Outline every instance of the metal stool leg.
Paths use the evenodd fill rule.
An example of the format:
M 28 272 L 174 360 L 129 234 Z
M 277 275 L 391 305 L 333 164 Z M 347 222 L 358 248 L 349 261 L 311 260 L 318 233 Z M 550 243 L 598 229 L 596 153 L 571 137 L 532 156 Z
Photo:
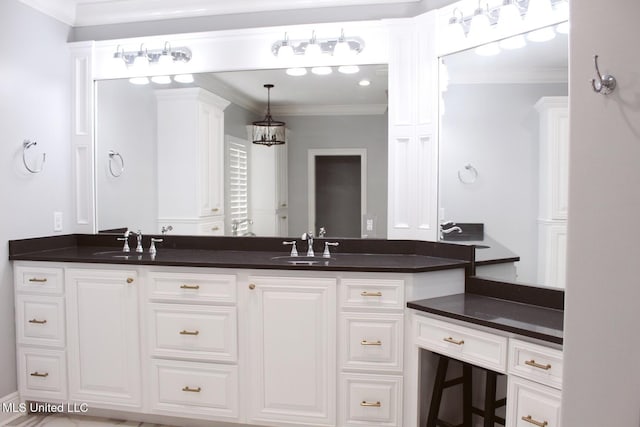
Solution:
M 426 427 L 437 427 L 437 423 L 438 415 L 444 389 L 444 385 L 449 361 L 448 357 L 438 356 L 439 358 L 430 406 Z

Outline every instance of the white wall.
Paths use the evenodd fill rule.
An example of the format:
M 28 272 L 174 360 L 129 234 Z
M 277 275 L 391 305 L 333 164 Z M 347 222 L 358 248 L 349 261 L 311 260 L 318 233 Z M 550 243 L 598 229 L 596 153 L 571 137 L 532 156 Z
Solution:
M 98 81 L 96 94 L 97 112 L 96 126 L 97 154 L 96 174 L 97 178 L 97 206 L 99 230 L 125 227 L 135 231 L 139 229 L 144 233 L 157 233 L 157 187 L 156 183 L 157 147 L 157 119 L 155 91 L 158 87 L 133 85 L 127 79 Z M 113 177 L 109 170 L 109 149 L 120 153 L 124 161 L 125 167 L 120 177 Z M 120 166 L 119 159 L 114 159 L 113 168 L 117 175 Z
M 638 427 L 640 423 L 640 292 L 638 265 L 640 258 L 639 233 L 635 223 L 640 216 L 640 53 L 638 46 L 640 31 L 637 20 L 640 15 L 640 1 L 627 0 L 614 3 L 575 1 L 571 3 L 570 68 L 570 166 L 568 240 L 568 259 L 564 333 L 563 426 L 598 427 L 607 426 Z M 613 74 L 619 83 L 616 92 L 606 97 L 592 92 L 590 81 L 594 76 L 593 54 L 600 54 L 600 71 Z
M 537 276 L 539 126 L 539 116 L 533 105 L 543 96 L 567 95 L 567 84 L 466 84 L 462 85 L 450 85 L 444 96 L 445 113 L 442 119 L 439 165 L 440 207 L 444 209 L 444 220 L 485 223 L 485 233 L 521 257 L 522 261 L 517 264 L 519 281 L 535 283 Z M 458 177 L 458 171 L 465 171 L 464 166 L 470 163 L 478 170 L 478 178 L 474 184 L 463 184 Z
M 0 216 L 0 263 L 0 398 L 16 390 L 14 303 L 11 266 L 8 260 L 8 240 L 53 234 L 53 211 L 63 212 L 63 232 L 70 232 L 72 213 L 71 184 L 70 123 L 71 95 L 70 59 L 66 44 L 69 27 L 39 13 L 15 0 L 2 0 L 0 4 L 0 78 L 0 199 L 2 203 Z M 44 171 L 34 175 L 27 173 L 22 165 L 22 140 L 29 137 L 38 141 L 37 149 L 47 153 Z
M 353 115 L 339 116 L 300 116 L 280 117 L 291 131 L 288 146 L 289 206 L 289 236 L 297 236 L 308 231 L 308 178 L 307 180 L 308 149 L 337 148 L 367 148 L 367 195 L 368 213 L 377 215 L 377 237 L 386 237 L 387 211 L 387 173 L 388 169 L 387 138 L 387 115 L 386 115 L 364 116 Z M 332 231 L 328 230 L 328 236 Z

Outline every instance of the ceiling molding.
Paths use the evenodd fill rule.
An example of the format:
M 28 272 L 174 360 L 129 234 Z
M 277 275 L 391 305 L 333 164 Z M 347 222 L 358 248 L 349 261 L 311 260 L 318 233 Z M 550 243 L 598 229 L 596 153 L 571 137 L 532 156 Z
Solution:
M 196 17 L 246 13 L 304 9 L 384 4 L 416 3 L 421 0 L 262 0 L 100 0 L 18 0 L 23 3 L 71 26 L 88 26 Z
M 229 86 L 219 79 L 213 74 L 213 73 L 195 74 L 196 83 L 198 86 L 226 99 L 234 104 L 258 115 L 264 114 L 265 108 L 262 104 L 255 101 L 249 97 Z
M 387 104 L 350 104 L 348 105 L 307 105 L 271 106 L 271 112 L 273 116 L 332 116 L 355 115 L 384 115 L 388 108 Z

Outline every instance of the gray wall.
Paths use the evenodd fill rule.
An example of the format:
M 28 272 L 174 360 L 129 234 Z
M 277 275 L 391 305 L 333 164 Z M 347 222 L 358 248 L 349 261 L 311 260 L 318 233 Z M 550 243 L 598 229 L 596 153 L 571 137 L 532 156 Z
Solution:
M 251 124 L 254 121 L 259 120 L 263 117 L 256 114 L 235 104 L 231 103 L 224 111 L 225 115 L 224 125 L 225 127 L 225 134 L 233 136 L 247 141 L 248 137 L 246 126 Z
M 13 283 L 11 265 L 8 260 L 8 240 L 53 234 L 53 211 L 62 211 L 64 232 L 70 232 L 72 222 L 70 128 L 71 95 L 70 58 L 66 42 L 70 28 L 14 0 L 2 0 L 0 4 L 0 49 L 2 56 L 0 63 L 0 159 L 0 198 L 2 205 L 0 212 L 0 241 L 4 242 L 0 247 L 0 398 L 17 390 L 16 375 Z M 39 174 L 28 174 L 22 164 L 22 141 L 26 138 L 36 139 L 38 144 L 32 151 L 41 150 L 47 154 L 44 170 Z
M 517 264 L 518 280 L 535 284 L 537 274 L 538 208 L 539 116 L 533 105 L 543 96 L 567 95 L 567 84 L 474 84 L 468 85 L 451 85 L 444 95 L 445 113 L 442 117 L 439 184 L 440 188 L 440 207 L 444 209 L 444 219 L 459 222 L 479 222 L 485 224 L 485 233 L 520 256 L 522 261 Z M 462 184 L 458 178 L 458 171 L 465 171 L 464 166 L 470 163 L 479 171 L 477 181 L 472 184 Z
M 367 148 L 367 193 L 368 213 L 377 215 L 377 237 L 386 237 L 387 211 L 387 189 L 388 153 L 387 149 L 388 119 L 386 115 L 364 116 L 353 115 L 343 116 L 301 116 L 279 117 L 285 121 L 290 132 L 288 148 L 289 214 L 289 235 L 296 236 L 308 231 L 308 176 L 307 169 L 309 149 L 346 148 Z M 331 235 L 330 229 L 327 235 Z

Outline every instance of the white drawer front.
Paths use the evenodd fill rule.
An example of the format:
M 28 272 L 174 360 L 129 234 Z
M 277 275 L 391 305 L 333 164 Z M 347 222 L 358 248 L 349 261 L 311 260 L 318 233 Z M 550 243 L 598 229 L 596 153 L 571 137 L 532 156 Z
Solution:
M 506 372 L 507 338 L 467 327 L 437 320 L 432 318 L 415 315 L 415 329 L 417 333 L 416 343 L 421 347 L 429 350 L 502 373 Z
M 224 220 L 218 220 L 216 221 L 212 221 L 200 224 L 198 227 L 201 235 L 205 235 L 224 236 Z
M 508 379 L 507 416 L 507 425 L 515 427 L 536 427 L 540 426 L 551 427 L 560 427 L 561 413 L 561 391 L 522 379 L 510 375 Z
M 562 384 L 563 358 L 560 350 L 550 348 L 535 344 L 513 339 L 509 340 L 509 362 L 508 373 L 526 378 L 555 388 L 562 389 Z
M 237 358 L 237 316 L 235 307 L 217 306 L 193 306 L 162 304 L 150 304 L 151 319 L 150 320 L 153 355 L 158 356 L 190 358 L 215 361 L 228 361 L 235 362 Z
M 18 295 L 16 298 L 18 341 L 21 344 L 39 345 L 61 347 L 65 345 L 64 301 L 63 297 L 36 296 L 34 295 Z
M 390 314 L 378 316 L 370 314 L 347 313 L 342 315 L 342 334 L 341 357 L 343 369 L 366 370 L 401 371 L 403 359 L 402 355 L 403 333 L 403 314 Z
M 17 292 L 29 293 L 52 294 L 62 295 L 64 289 L 63 280 L 63 273 L 62 269 L 45 267 L 29 266 L 23 266 L 19 265 L 14 267 L 14 279 Z
M 338 425 L 351 426 L 402 426 L 402 377 L 398 376 L 370 375 L 344 374 L 341 382 L 340 415 L 341 421 Z
M 234 419 L 238 417 L 238 374 L 236 366 L 160 360 L 153 360 L 151 377 L 152 381 L 152 406 L 155 412 L 170 412 L 182 416 L 210 416 Z
M 156 300 L 164 300 L 201 303 L 227 303 L 231 304 L 236 302 L 236 277 L 233 275 L 190 273 L 149 272 L 149 298 Z
M 26 348 L 20 348 L 18 352 L 18 366 L 20 378 L 19 385 L 21 397 L 34 399 L 41 398 L 63 400 L 67 399 L 66 370 L 66 360 L 64 351 Z
M 339 286 L 340 294 L 340 304 L 343 309 L 361 309 L 365 308 L 384 309 L 396 309 L 400 310 L 404 308 L 404 280 L 358 279 L 342 279 Z

